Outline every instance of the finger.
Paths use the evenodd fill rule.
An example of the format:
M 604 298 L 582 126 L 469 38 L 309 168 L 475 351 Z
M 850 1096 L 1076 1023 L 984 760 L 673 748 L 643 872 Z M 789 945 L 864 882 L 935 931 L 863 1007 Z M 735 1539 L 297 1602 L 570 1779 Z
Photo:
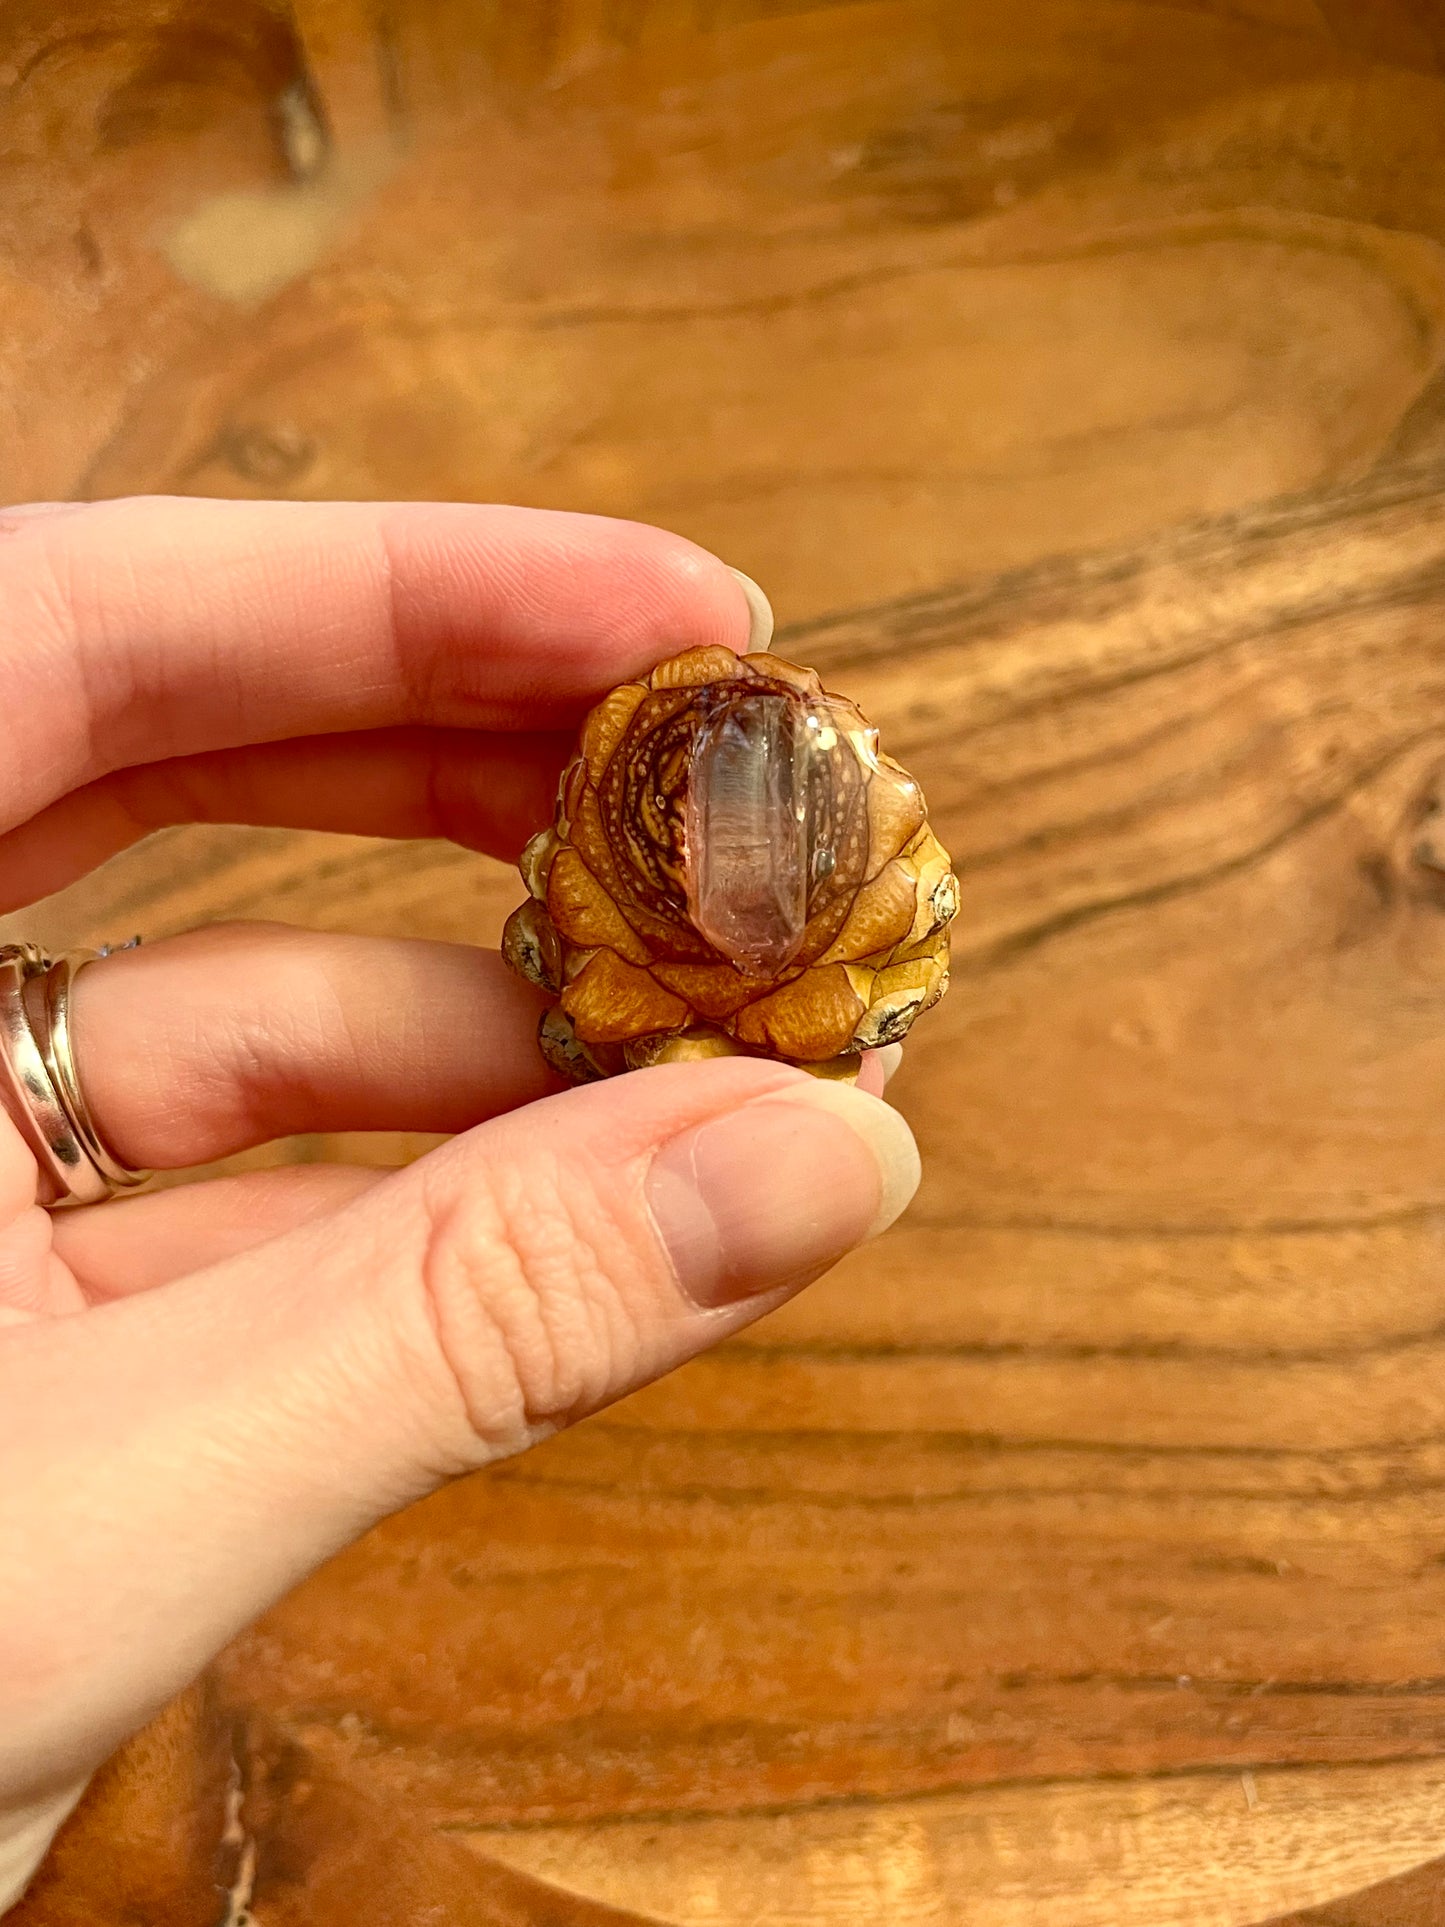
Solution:
M 559 1088 L 536 1047 L 537 1022 L 547 999 L 511 974 L 497 954 L 459 945 L 325 935 L 273 924 L 220 925 L 107 958 L 77 974 L 72 995 L 72 1048 L 82 1086 L 102 1137 L 125 1162 L 141 1167 L 183 1168 L 299 1132 L 387 1130 L 451 1133 Z
M 250 1172 L 117 1199 L 94 1210 L 70 1210 L 48 1220 L 51 1247 L 88 1306 L 155 1288 L 251 1249 L 354 1200 L 385 1178 L 385 1170 L 352 1164 L 291 1164 L 269 1172 Z M 902 1056 L 902 1043 L 867 1052 L 857 1082 L 859 1090 L 879 1097 Z
M 118 1199 L 101 1207 L 60 1213 L 51 1220 L 52 1249 L 77 1285 L 84 1303 L 96 1304 L 158 1288 L 203 1267 L 235 1257 L 345 1205 L 387 1177 L 386 1170 L 341 1164 L 310 1164 L 246 1173 Z
M 705 643 L 745 649 L 751 628 L 749 600 L 733 572 L 690 542 L 643 525 L 560 512 L 448 504 L 256 503 L 144 497 L 33 515 L 0 515 L 0 599 L 6 610 L 7 705 L 0 719 L 1 828 L 20 823 L 67 791 L 120 767 L 290 737 L 420 723 L 490 730 L 557 728 L 574 719 L 599 692 L 675 649 Z
M 904 1050 L 903 1043 L 895 1043 L 868 1054 L 868 1058 L 876 1062 L 875 1074 L 878 1080 L 876 1094 L 881 1094 L 902 1065 Z
M 0 838 L 0 906 L 20 907 L 78 877 L 147 834 L 175 824 L 198 822 L 280 826 L 399 838 L 442 838 L 504 858 L 515 857 L 530 834 L 552 817 L 558 775 L 575 738 L 565 733 L 499 733 L 416 728 L 305 738 L 184 757 L 112 772 L 64 797 Z
M 86 1303 L 92 1304 L 156 1288 L 203 1267 L 236 1256 L 351 1201 L 385 1177 L 384 1169 L 342 1164 L 284 1166 L 115 1200 L 99 1208 L 61 1213 L 49 1221 L 52 1247 Z M 901 1055 L 901 1045 L 867 1054 L 857 1083 L 861 1090 L 880 1097 Z
M 72 994 L 72 1047 L 86 1096 L 102 1137 L 126 1163 L 160 1169 L 185 1168 L 297 1133 L 377 1130 L 452 1133 L 559 1088 L 536 1046 L 537 1023 L 547 1000 L 508 970 L 497 953 L 461 945 L 332 935 L 267 924 L 219 925 L 115 955 L 78 973 Z M 881 1094 L 889 1069 L 884 1053 L 869 1053 L 861 1078 L 864 1089 Z
M 8 1661 L 0 1670 L 0 1797 L 15 1803 L 85 1771 L 283 1590 L 379 1517 L 448 1477 L 517 1450 L 635 1388 L 757 1317 L 899 1212 L 917 1181 L 917 1159 L 906 1126 L 882 1101 L 777 1066 L 737 1059 L 655 1069 L 557 1096 L 479 1127 L 329 1216 L 165 1289 L 0 1339 L 0 1613 Z
M 61 1213 L 49 1221 L 53 1251 L 77 1285 L 84 1302 L 93 1304 L 156 1288 L 203 1267 L 236 1256 L 352 1201 L 388 1175 L 384 1169 L 342 1164 L 291 1165 L 117 1199 L 99 1208 Z M 899 1045 L 866 1055 L 857 1085 L 871 1095 L 881 1095 L 902 1053 Z

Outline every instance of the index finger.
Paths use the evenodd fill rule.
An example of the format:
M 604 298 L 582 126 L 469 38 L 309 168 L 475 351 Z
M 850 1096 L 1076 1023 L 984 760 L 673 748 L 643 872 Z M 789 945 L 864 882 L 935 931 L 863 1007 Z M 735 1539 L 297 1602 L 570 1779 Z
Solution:
M 569 723 L 606 688 L 678 649 L 709 644 L 745 649 L 750 615 L 745 591 L 725 564 L 682 537 L 636 523 L 565 512 L 454 504 L 265 503 L 155 497 L 0 512 L 1 821 L 15 825 L 66 791 L 119 768 L 245 744 L 418 722 L 483 729 L 546 729 Z

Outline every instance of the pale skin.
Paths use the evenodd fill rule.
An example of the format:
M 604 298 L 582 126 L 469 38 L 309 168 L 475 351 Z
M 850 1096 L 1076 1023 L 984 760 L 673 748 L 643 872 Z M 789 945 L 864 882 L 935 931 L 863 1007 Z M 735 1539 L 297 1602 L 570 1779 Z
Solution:
M 752 1059 L 680 1065 L 559 1092 L 533 1046 L 539 999 L 484 951 L 254 926 L 216 928 L 106 959 L 76 981 L 76 1057 L 96 1120 L 121 1158 L 177 1170 L 292 1132 L 381 1129 L 456 1133 L 442 1149 L 397 1174 L 315 1165 L 190 1186 L 58 1214 L 37 1207 L 35 1163 L 10 1119 L 0 1114 L 0 1911 L 13 1900 L 91 1771 L 263 1607 L 386 1513 L 615 1400 L 774 1308 L 902 1210 L 917 1180 L 916 1154 L 870 1063 L 860 1093 Z M 0 909 L 19 910 L 158 826 L 187 821 L 284 824 L 398 837 L 444 836 L 506 858 L 548 817 L 557 772 L 580 715 L 604 690 L 686 646 L 748 646 L 750 597 L 720 561 L 674 535 L 601 518 L 453 505 L 229 504 L 157 500 L 0 511 Z

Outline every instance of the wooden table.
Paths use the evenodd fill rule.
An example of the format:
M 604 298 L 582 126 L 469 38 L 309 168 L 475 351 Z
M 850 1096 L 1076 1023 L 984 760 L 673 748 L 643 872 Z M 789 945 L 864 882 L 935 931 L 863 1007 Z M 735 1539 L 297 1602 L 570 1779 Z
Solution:
M 1445 26 L 1431 0 L 806 4 L 806 0 L 561 0 L 483 11 L 457 0 L 245 2 L 79 0 L 64 11 L 16 0 L 0 27 L 0 311 L 6 316 L 0 494 L 439 495 L 590 507 L 677 526 L 766 583 L 796 652 L 861 701 L 923 781 L 966 884 L 953 996 L 919 1033 L 895 1090 L 924 1143 L 925 1190 L 896 1232 L 745 1339 L 536 1452 L 395 1519 L 282 1605 L 222 1662 L 216 1691 L 282 1747 L 411 1829 L 638 1916 L 695 1927 L 1219 1927 L 1321 1902 L 1445 1852 Z M 58 942 L 258 913 L 324 926 L 490 939 L 517 887 L 481 857 L 281 832 L 174 830 L 12 925 Z M 294 1878 L 255 1897 L 258 1927 L 341 1920 Z M 294 1155 L 403 1155 L 417 1146 L 305 1144 Z M 543 1920 L 522 1882 L 506 1919 Z

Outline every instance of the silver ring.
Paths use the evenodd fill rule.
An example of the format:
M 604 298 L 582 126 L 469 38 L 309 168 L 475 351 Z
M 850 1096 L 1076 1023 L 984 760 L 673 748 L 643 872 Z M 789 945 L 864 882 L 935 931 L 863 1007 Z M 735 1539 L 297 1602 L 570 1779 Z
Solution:
M 48 1208 L 95 1203 L 142 1184 L 150 1174 L 125 1164 L 111 1152 L 94 1123 L 75 1064 L 69 1018 L 70 995 L 76 975 L 102 954 L 83 950 L 53 959 L 34 944 L 0 946 L 0 1100 L 38 1162 L 37 1201 Z

